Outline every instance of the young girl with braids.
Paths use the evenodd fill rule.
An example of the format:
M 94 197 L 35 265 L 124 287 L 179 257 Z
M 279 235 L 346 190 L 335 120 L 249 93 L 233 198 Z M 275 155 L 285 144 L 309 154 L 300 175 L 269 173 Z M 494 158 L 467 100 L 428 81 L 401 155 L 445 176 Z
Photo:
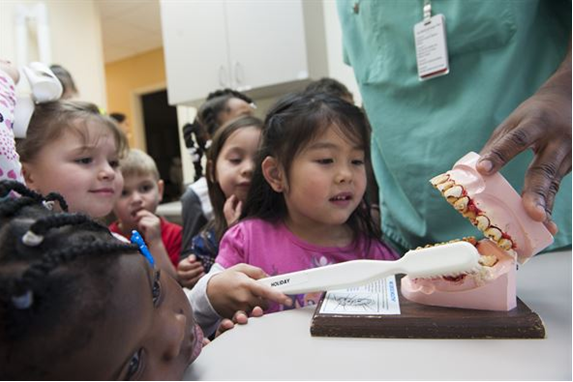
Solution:
M 366 173 L 365 164 L 369 159 L 369 128 L 364 115 L 357 107 L 337 97 L 315 94 L 301 95 L 293 94 L 279 101 L 269 112 L 266 118 L 256 166 L 241 221 L 227 230 L 220 243 L 218 255 L 210 273 L 200 280 L 191 293 L 203 325 L 210 320 L 216 322 L 217 312 L 201 302 L 204 288 L 209 284 L 209 275 L 240 263 L 245 263 L 259 267 L 272 276 L 360 258 L 393 260 L 398 257 L 381 239 L 381 234 L 372 219 L 366 193 Z M 317 303 L 321 293 L 292 296 L 296 307 Z M 273 305 L 266 312 L 282 310 L 285 306 Z M 216 297 L 210 303 L 219 303 Z
M 185 369 L 198 355 L 202 346 L 202 333 L 195 323 L 188 300 L 176 281 L 156 268 L 147 258 L 139 254 L 138 246 L 117 240 L 106 227 L 94 221 L 85 214 L 69 213 L 56 213 L 45 207 L 57 202 L 64 211 L 68 208 L 62 198 L 53 194 L 49 203 L 39 194 L 24 187 L 21 183 L 2 181 L 0 187 L 0 235 L 0 365 L 0 378 L 4 380 L 17 379 L 38 380 L 57 379 L 61 380 L 180 379 Z M 20 194 L 19 198 L 6 197 L 11 191 Z
M 222 89 L 209 94 L 206 100 L 199 109 L 195 121 L 191 124 L 186 124 L 183 128 L 183 134 L 186 145 L 192 158 L 195 172 L 195 182 L 191 184 L 181 198 L 182 206 L 182 219 L 183 223 L 181 260 L 185 261 L 198 275 L 205 270 L 201 266 L 201 264 L 192 253 L 192 240 L 207 223 L 213 219 L 214 215 L 208 190 L 206 178 L 203 176 L 202 157 L 211 144 L 211 139 L 219 127 L 229 121 L 239 117 L 251 115 L 255 107 L 253 102 L 247 95 L 231 89 Z
M 192 239 L 191 252 L 193 256 L 189 256 L 180 262 L 177 269 L 178 279 L 183 286 L 190 288 L 194 286 L 200 277 L 209 271 L 217 256 L 219 241 L 228 227 L 237 220 L 240 215 L 242 206 L 245 202 L 254 168 L 254 161 L 260 137 L 263 122 L 259 118 L 245 116 L 233 120 L 222 126 L 214 135 L 211 146 L 207 152 L 207 162 L 206 177 L 210 198 L 213 208 L 214 218 Z M 197 260 L 201 263 L 201 268 L 193 267 Z
M 201 352 L 203 333 L 196 324 L 188 298 L 175 279 L 158 269 L 152 255 L 136 245 L 117 240 L 108 229 L 84 214 L 68 213 L 66 204 L 61 196 L 52 194 L 45 198 L 17 181 L 0 181 L 0 366 L 0 380 L 180 380 L 188 366 Z M 263 297 L 285 302 L 287 297 L 269 288 L 263 288 L 252 279 L 265 276 L 263 272 L 253 267 L 242 265 L 221 273 L 211 281 L 217 288 L 228 288 L 228 297 L 235 298 L 232 291 L 247 287 L 255 293 L 252 299 L 243 301 L 245 305 L 259 303 Z M 215 304 L 214 308 L 222 312 L 229 307 Z M 57 205 L 64 212 L 55 212 Z

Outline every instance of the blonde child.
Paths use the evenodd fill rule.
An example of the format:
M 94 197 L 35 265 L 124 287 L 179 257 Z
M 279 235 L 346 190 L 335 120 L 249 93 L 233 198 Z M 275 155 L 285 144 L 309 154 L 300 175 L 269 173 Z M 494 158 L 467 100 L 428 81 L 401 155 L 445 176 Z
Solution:
M 128 239 L 130 238 L 133 230 L 139 231 L 143 236 L 147 244 L 156 257 L 164 260 L 167 255 L 172 265 L 164 264 L 167 269 L 173 274 L 178 263 L 181 250 L 181 235 L 182 227 L 155 215 L 156 210 L 163 197 L 164 183 L 161 179 L 155 161 L 146 153 L 137 149 L 130 149 L 127 154 L 120 162 L 121 171 L 124 181 L 123 188 L 119 197 L 115 202 L 113 210 L 115 215 L 118 219 L 109 226 L 110 231 L 121 235 Z
M 78 101 L 57 101 L 36 105 L 27 132 L 26 138 L 17 141 L 16 149 L 20 156 L 24 178 L 28 187 L 40 193 L 57 192 L 64 196 L 69 205 L 70 211 L 84 213 L 94 218 L 102 218 L 111 212 L 115 201 L 119 195 L 123 186 L 123 178 L 119 168 L 119 161 L 126 147 L 125 138 L 111 119 L 101 114 L 96 105 Z
M 182 285 L 190 288 L 194 286 L 200 277 L 210 270 L 218 251 L 219 241 L 228 227 L 238 219 L 247 194 L 254 168 L 254 161 L 262 129 L 262 121 L 258 118 L 246 116 L 230 121 L 219 129 L 215 134 L 207 154 L 206 178 L 208 187 L 210 200 L 213 207 L 214 218 L 207 224 L 201 232 L 192 239 L 191 251 L 192 255 L 182 260 L 178 267 L 178 277 Z M 200 261 L 201 267 L 196 267 L 196 261 Z
M 227 230 L 220 243 L 218 255 L 211 273 L 242 263 L 258 266 L 271 276 L 359 258 L 394 260 L 397 256 L 381 239 L 381 235 L 371 217 L 369 203 L 365 196 L 366 182 L 365 164 L 369 159 L 369 129 L 364 115 L 358 108 L 336 97 L 325 95 L 289 95 L 277 103 L 266 117 L 261 146 L 242 220 Z M 217 311 L 204 303 L 201 290 L 209 288 L 213 297 L 208 301 L 224 306 L 223 295 L 213 292 L 207 274 L 192 291 L 192 301 L 197 302 L 197 317 L 204 328 L 216 322 Z M 316 303 L 320 294 L 292 296 L 296 307 Z M 284 309 L 284 306 L 274 305 L 265 311 L 270 312 Z

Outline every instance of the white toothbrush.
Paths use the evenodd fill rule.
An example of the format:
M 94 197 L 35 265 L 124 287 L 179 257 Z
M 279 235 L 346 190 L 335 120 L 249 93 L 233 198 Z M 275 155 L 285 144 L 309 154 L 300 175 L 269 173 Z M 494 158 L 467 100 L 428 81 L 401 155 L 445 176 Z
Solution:
M 372 260 L 353 260 L 326 266 L 259 279 L 258 282 L 270 286 L 279 291 L 290 294 L 299 294 L 320 291 L 342 289 L 366 284 L 393 274 L 407 274 L 414 278 L 430 278 L 442 276 L 455 276 L 476 271 L 480 266 L 478 261 L 480 256 L 475 246 L 467 242 L 461 241 L 409 251 L 401 258 L 394 261 Z

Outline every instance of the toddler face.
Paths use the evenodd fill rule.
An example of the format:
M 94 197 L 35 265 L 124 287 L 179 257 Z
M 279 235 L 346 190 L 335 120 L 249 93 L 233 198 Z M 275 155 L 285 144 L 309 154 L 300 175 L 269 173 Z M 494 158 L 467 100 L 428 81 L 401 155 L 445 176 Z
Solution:
M 71 212 L 81 212 L 89 215 L 94 218 L 102 217 L 110 213 L 123 185 L 123 178 L 119 169 L 119 163 L 116 144 L 112 133 L 92 122 L 88 122 L 83 133 L 70 128 L 58 138 L 45 145 L 35 158 L 33 163 L 23 163 L 24 173 L 28 187 L 44 194 L 51 192 L 57 192 L 63 195 L 69 206 Z
M 136 254 L 121 256 L 118 263 L 115 282 L 107 310 L 91 327 L 94 334 L 88 344 L 73 354 L 59 366 L 61 370 L 55 375 L 67 375 L 75 378 L 70 379 L 83 379 L 87 376 L 94 380 L 181 380 L 185 369 L 199 354 L 202 348 L 202 332 L 194 321 L 191 307 L 182 289 L 173 278 L 154 269 L 143 256 Z
M 250 185 L 255 165 L 254 160 L 257 151 L 261 133 L 260 129 L 255 127 L 245 127 L 237 130 L 227 138 L 222 149 L 217 158 L 215 169 L 215 177 L 227 199 L 232 195 L 236 195 L 240 201 L 245 202 Z
M 121 223 L 124 231 L 135 229 L 137 228 L 137 212 L 144 210 L 155 213 L 158 205 L 162 199 L 163 191 L 163 182 L 156 180 L 154 176 L 150 174 L 148 175 L 131 175 L 125 178 L 123 189 L 119 198 L 115 204 L 114 211 Z
M 366 189 L 365 154 L 361 147 L 357 147 L 346 138 L 334 127 L 328 127 L 325 132 L 309 143 L 293 160 L 284 189 L 284 195 L 289 214 L 288 218 L 297 225 L 302 227 L 307 226 L 312 227 L 328 225 L 337 226 L 344 224 L 353 212 L 360 204 Z

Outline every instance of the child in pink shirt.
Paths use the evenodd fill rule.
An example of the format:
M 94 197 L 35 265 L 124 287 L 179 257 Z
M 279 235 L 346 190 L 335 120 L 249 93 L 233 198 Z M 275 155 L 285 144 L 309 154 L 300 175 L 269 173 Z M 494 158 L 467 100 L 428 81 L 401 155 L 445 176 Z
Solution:
M 363 113 L 356 106 L 332 96 L 315 94 L 306 95 L 294 94 L 284 98 L 271 109 L 265 121 L 261 146 L 241 222 L 230 228 L 221 240 L 215 268 L 222 269 L 241 263 L 246 263 L 260 268 L 271 276 L 356 259 L 394 260 L 398 258 L 397 254 L 380 240 L 382 236 L 372 219 L 366 193 L 366 163 L 369 159 L 369 126 Z M 296 307 L 316 303 L 320 293 L 292 296 Z M 286 306 L 271 304 L 266 312 L 282 310 Z M 208 283 L 209 274 L 197 284 Z M 193 291 L 199 294 L 200 287 Z

